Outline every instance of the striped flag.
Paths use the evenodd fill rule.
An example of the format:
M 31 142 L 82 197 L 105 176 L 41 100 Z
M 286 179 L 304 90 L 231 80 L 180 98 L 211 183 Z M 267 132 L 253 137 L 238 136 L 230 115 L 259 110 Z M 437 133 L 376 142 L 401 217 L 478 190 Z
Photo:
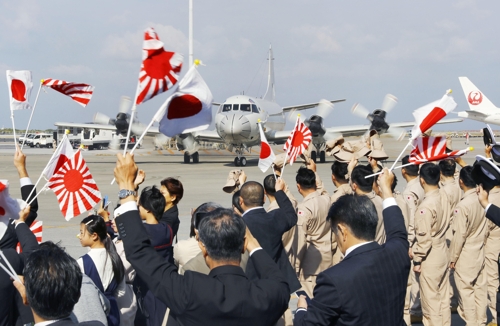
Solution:
M 292 165 L 296 158 L 304 152 L 308 147 L 312 139 L 312 134 L 308 127 L 301 121 L 298 115 L 294 129 L 287 140 L 283 148 L 290 160 L 290 165 Z
M 63 94 L 71 97 L 75 101 L 84 107 L 88 104 L 93 94 L 94 87 L 87 84 L 70 82 L 54 79 L 49 78 L 43 80 L 42 83 L 43 86 L 49 87 Z
M 183 59 L 182 55 L 174 52 L 168 52 L 163 49 L 164 43 L 160 41 L 158 36 L 153 28 L 148 28 L 145 32 L 144 37 L 142 63 L 139 78 L 138 94 L 136 100 L 136 106 L 171 88 L 177 83 L 181 69 Z
M 42 241 L 43 223 L 42 221 L 35 221 L 31 224 L 30 229 L 35 236 L 39 245 Z M 22 251 L 21 245 L 18 241 L 16 249 L 18 253 L 21 253 Z
M 473 148 L 469 148 L 462 150 L 457 150 L 449 152 L 446 152 L 446 137 L 434 137 L 420 137 L 414 140 L 413 143 L 414 148 L 411 152 L 409 158 L 409 162 L 418 165 L 423 163 L 462 156 Z

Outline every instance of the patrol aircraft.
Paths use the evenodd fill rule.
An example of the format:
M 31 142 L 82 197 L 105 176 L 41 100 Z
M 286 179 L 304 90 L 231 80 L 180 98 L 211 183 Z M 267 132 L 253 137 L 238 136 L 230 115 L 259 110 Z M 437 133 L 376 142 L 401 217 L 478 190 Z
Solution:
M 272 47 L 269 48 L 268 83 L 266 92 L 263 98 L 254 97 L 246 95 L 237 95 L 229 97 L 222 103 L 212 103 L 219 107 L 215 116 L 215 129 L 192 132 L 175 136 L 178 150 L 184 151 L 184 163 L 199 163 L 199 156 L 200 142 L 224 143 L 228 151 L 236 153 L 234 161 L 234 166 L 244 166 L 248 163 L 244 155 L 245 151 L 250 152 L 252 146 L 260 145 L 259 121 L 261 122 L 268 142 L 276 144 L 284 144 L 291 133 L 291 130 L 284 130 L 286 119 L 285 115 L 289 112 L 293 118 L 295 112 L 318 107 L 318 113 L 302 121 L 309 127 L 313 136 L 311 157 L 315 162 L 318 157 L 321 163 L 325 162 L 325 145 L 327 141 L 340 136 L 361 136 L 369 130 L 375 129 L 381 134 L 387 132 L 391 133 L 396 137 L 400 137 L 405 132 L 401 128 L 414 126 L 414 122 L 408 122 L 389 124 L 385 121 L 386 115 L 396 104 L 396 98 L 390 94 L 386 96 L 381 109 L 376 109 L 371 113 L 359 104 L 353 106 L 353 113 L 369 120 L 371 124 L 324 128 L 323 119 L 333 110 L 333 103 L 345 101 L 345 99 L 328 101 L 324 100 L 314 103 L 282 107 L 275 102 L 275 86 L 273 56 Z M 80 128 L 108 129 L 115 130 L 118 135 L 126 136 L 131 116 L 127 113 L 129 105 L 123 99 L 116 119 L 112 119 L 98 112 L 94 117 L 94 124 L 81 124 Z M 135 119 L 131 127 L 132 133 L 139 137 L 145 126 Z M 159 135 L 158 128 L 153 127 L 147 132 L 151 135 Z M 458 122 L 463 120 L 456 119 L 448 122 Z M 67 123 L 56 123 L 56 125 L 67 125 Z M 110 144 L 112 148 L 117 145 Z
M 464 118 L 475 120 L 487 123 L 492 124 L 500 125 L 500 108 L 496 107 L 470 80 L 466 77 L 459 77 L 462 88 L 470 109 L 470 111 L 464 111 L 458 112 L 458 116 Z

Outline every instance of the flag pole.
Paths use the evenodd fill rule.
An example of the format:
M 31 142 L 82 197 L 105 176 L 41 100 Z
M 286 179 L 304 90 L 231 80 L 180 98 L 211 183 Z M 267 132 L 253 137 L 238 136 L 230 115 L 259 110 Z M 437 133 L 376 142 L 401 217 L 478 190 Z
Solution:
M 17 141 L 16 131 L 15 127 L 14 116 L 14 112 L 11 108 L 11 118 L 13 129 L 13 134 L 16 151 L 19 147 Z
M 414 163 L 409 163 L 399 166 L 393 168 L 393 170 L 402 168 L 410 165 L 414 165 Z M 383 173 L 383 171 L 379 171 L 381 172 L 374 173 L 364 177 L 366 178 L 364 179 L 379 175 Z
M 124 157 L 127 152 L 127 149 L 131 132 L 131 127 L 133 123 L 134 118 L 137 106 L 137 103 L 136 105 L 138 94 L 140 89 L 139 84 L 140 86 L 140 81 L 139 81 L 137 86 L 136 93 L 134 98 L 134 102 L 132 107 L 131 112 L 130 120 L 127 133 L 127 136 L 124 148 L 123 155 Z M 112 185 L 114 183 L 113 181 Z
M 30 193 L 27 197 L 27 198 L 31 198 L 30 197 L 36 189 L 37 186 L 41 180 L 43 176 L 43 171 L 47 168 L 48 164 L 52 161 L 52 159 L 57 153 L 57 148 L 53 153 L 51 157 L 47 163 L 47 164 L 43 170 L 32 190 Z M 61 140 L 61 144 L 67 137 L 68 132 L 69 134 L 69 130 L 66 130 L 63 139 Z M 36 199 L 36 196 L 35 197 Z
M 48 184 L 47 182 L 40 190 L 29 202 L 28 204 L 27 202 L 27 205 L 31 205 L 33 201 L 37 198 L 40 193 L 44 191 L 47 187 L 47 183 Z
M 21 146 L 21 150 L 22 150 L 25 143 L 27 134 L 29 130 L 30 124 L 35 110 L 38 99 L 42 86 L 44 80 L 42 79 L 40 83 L 40 86 L 36 96 L 34 104 L 32 110 L 25 133 L 22 145 Z
M 404 148 L 401 152 L 397 158 L 394 162 L 392 166 L 390 167 L 389 172 L 393 170 L 398 161 L 399 161 L 406 150 L 412 143 L 413 139 L 410 139 L 406 146 Z
M 292 132 L 291 140 L 292 139 L 293 141 L 293 139 L 297 125 L 298 125 L 298 122 L 300 118 L 300 113 L 299 115 L 298 113 L 297 118 L 296 124 Z M 283 166 L 281 172 L 281 176 L 282 178 L 283 174 L 287 159 L 288 159 L 288 151 L 287 149 L 286 154 Z

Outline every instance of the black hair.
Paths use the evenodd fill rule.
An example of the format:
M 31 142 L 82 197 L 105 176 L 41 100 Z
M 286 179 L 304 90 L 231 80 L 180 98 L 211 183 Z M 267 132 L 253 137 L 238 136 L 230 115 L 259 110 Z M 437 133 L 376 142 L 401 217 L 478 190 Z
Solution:
M 476 183 L 472 177 L 472 166 L 465 166 L 460 170 L 460 174 L 459 177 L 462 181 L 466 188 L 474 188 L 476 187 Z
M 204 245 L 210 257 L 217 261 L 239 261 L 243 250 L 245 233 L 246 233 L 246 226 L 242 218 L 234 213 L 231 209 L 222 208 L 218 208 L 207 214 L 208 216 L 201 221 L 198 229 L 199 239 Z
M 364 178 L 367 176 L 373 173 L 371 168 L 363 165 L 359 165 L 355 167 L 351 173 L 351 182 L 356 184 L 359 189 L 363 192 L 367 193 L 372 191 L 375 178 L 374 176 L 368 178 Z
M 395 174 L 393 174 L 394 178 L 393 177 L 393 181 L 391 185 L 391 190 L 394 194 L 395 188 L 396 190 L 397 182 L 398 182 L 397 178 Z
M 265 191 L 268 195 L 274 196 L 276 192 L 275 186 L 276 184 L 276 178 L 274 174 L 270 174 L 264 178 L 263 184 Z
M 419 174 L 419 169 L 418 165 L 412 164 L 407 166 L 406 166 L 402 169 L 405 169 L 406 174 L 410 176 L 417 177 Z M 410 163 L 409 160 L 409 155 L 406 155 L 402 160 L 402 165 L 405 165 Z
M 97 215 L 90 215 L 82 220 L 81 223 L 85 225 L 87 232 L 92 234 L 96 233 L 101 241 L 104 245 L 107 253 L 111 260 L 114 277 L 113 277 L 117 284 L 120 284 L 124 277 L 125 273 L 123 264 L 121 259 L 117 252 L 113 242 L 112 242 L 111 238 L 107 236 L 107 228 L 105 222 L 101 216 Z
M 147 210 L 151 212 L 154 216 L 157 221 L 160 221 L 164 212 L 166 204 L 165 197 L 161 193 L 159 189 L 154 186 L 148 186 L 143 189 L 139 198 L 139 204 Z
M 314 171 L 311 170 L 305 167 L 300 167 L 296 175 L 296 183 L 300 185 L 302 189 L 316 189 L 316 177 Z
M 444 159 L 440 161 L 439 162 L 439 168 L 442 175 L 446 177 L 453 177 L 456 169 L 456 163 L 454 159 Z
M 349 227 L 354 236 L 358 239 L 369 241 L 373 241 L 375 238 L 378 221 L 378 215 L 375 206 L 371 200 L 365 195 L 350 194 L 348 195 L 343 195 L 331 206 L 327 216 L 327 220 L 330 221 L 332 230 L 336 235 L 338 231 L 338 225 L 341 223 Z
M 161 185 L 166 187 L 168 192 L 171 196 L 175 195 L 176 197 L 174 201 L 173 202 L 174 205 L 177 205 L 183 197 L 183 193 L 184 191 L 182 183 L 178 179 L 171 177 L 170 177 L 163 179 L 160 183 Z
M 341 183 L 346 183 L 349 181 L 346 177 L 348 173 L 348 163 L 338 162 L 340 161 L 334 161 L 331 167 L 332 175 L 334 175 L 336 179 L 337 180 Z
M 192 214 L 192 217 L 190 231 L 190 237 L 194 237 L 196 235 L 194 230 L 195 230 L 200 223 L 202 219 L 206 217 L 208 213 L 218 208 L 221 208 L 222 206 L 214 202 L 207 202 L 202 204 L 195 209 Z
M 238 190 L 233 194 L 232 199 L 232 206 L 236 208 L 240 214 L 243 214 L 244 212 L 243 208 L 241 207 L 240 202 L 239 200 L 241 195 L 241 191 L 239 190 Z
M 81 294 L 82 274 L 78 263 L 70 256 L 66 253 L 64 249 L 50 241 L 40 244 L 38 249 L 27 256 L 23 274 L 24 276 L 24 283 L 28 302 L 35 313 L 42 318 L 48 320 L 54 320 L 66 318 L 70 315 Z
M 432 163 L 424 163 L 420 169 L 420 178 L 422 178 L 428 185 L 437 186 L 440 180 L 440 170 L 438 166 L 436 164 Z
M 249 181 L 244 183 L 240 190 L 240 196 L 243 200 L 244 204 L 248 207 L 254 207 L 263 206 L 264 202 L 264 190 L 263 186 L 259 183 L 254 181 Z

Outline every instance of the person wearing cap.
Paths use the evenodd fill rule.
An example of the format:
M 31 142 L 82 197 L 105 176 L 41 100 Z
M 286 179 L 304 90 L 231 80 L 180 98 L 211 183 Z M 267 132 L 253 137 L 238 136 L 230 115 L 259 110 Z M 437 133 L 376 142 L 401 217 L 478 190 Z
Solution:
M 297 172 L 296 177 L 297 189 L 304 199 L 297 207 L 297 215 L 298 219 L 297 224 L 296 231 L 294 235 L 292 249 L 295 269 L 303 289 L 312 299 L 317 275 L 324 270 L 332 266 L 332 241 L 330 224 L 327 220 L 328 211 L 330 207 L 330 197 L 324 188 L 323 184 L 316 173 L 316 164 L 310 159 L 306 164 L 307 167 L 301 167 Z
M 422 201 L 425 195 L 424 189 L 422 187 L 419 180 L 419 165 L 409 165 L 402 168 L 401 171 L 402 176 L 407 183 L 405 188 L 402 193 L 402 197 L 405 201 L 406 213 L 408 220 L 408 226 L 407 230 L 410 249 L 409 250 L 410 258 L 413 258 L 412 247 L 415 242 L 415 236 L 414 219 L 416 210 L 418 206 Z M 413 271 L 413 265 L 410 274 L 411 285 L 410 294 L 410 301 L 408 309 L 409 309 L 411 315 L 421 317 L 422 313 L 421 308 L 418 279 Z M 409 154 L 402 158 L 402 165 L 407 165 L 409 162 Z
M 498 220 L 499 215 L 495 213 L 494 205 L 485 211 L 488 219 L 485 249 L 485 269 L 487 284 L 487 291 L 488 307 L 493 318 L 490 324 L 495 325 L 499 322 L 497 306 L 500 302 L 498 295 L 499 283 L 499 266 L 498 261 L 500 250 L 500 224 Z M 480 185 L 479 199 L 484 209 L 491 203 L 499 205 L 500 201 L 500 170 L 492 161 L 487 158 L 490 154 L 491 146 L 486 146 L 486 157 L 476 156 L 477 161 L 474 164 L 472 173 L 475 183 Z
M 360 195 L 365 195 L 372 201 L 375 206 L 379 218 L 377 226 L 377 230 L 375 240 L 380 244 L 385 243 L 386 236 L 385 235 L 385 231 L 383 223 L 383 211 L 382 198 L 374 193 L 373 186 L 375 178 L 374 176 L 367 178 L 365 177 L 374 173 L 371 167 L 363 165 L 356 166 L 358 160 L 353 160 L 349 163 L 348 170 L 352 171 L 350 174 L 350 183 L 353 193 Z
M 416 241 L 413 247 L 413 258 L 414 272 L 420 274 L 420 294 L 424 325 L 451 325 L 450 296 L 448 262 L 448 251 L 445 236 L 448 227 L 449 215 L 446 194 L 439 189 L 440 171 L 438 166 L 432 163 L 425 163 L 420 169 L 420 182 L 425 192 L 425 197 L 417 209 L 415 216 L 415 237 Z
M 476 184 L 472 177 L 472 166 L 466 166 L 460 172 L 459 183 L 460 187 L 464 192 L 464 196 L 454 209 L 453 213 L 454 217 L 453 230 L 453 234 L 450 246 L 450 269 L 455 270 L 454 279 L 457 289 L 459 307 L 458 312 L 467 325 L 486 325 L 487 291 L 486 278 L 484 274 L 484 248 L 486 232 L 487 228 L 484 210 L 478 200 L 478 196 L 476 192 Z

